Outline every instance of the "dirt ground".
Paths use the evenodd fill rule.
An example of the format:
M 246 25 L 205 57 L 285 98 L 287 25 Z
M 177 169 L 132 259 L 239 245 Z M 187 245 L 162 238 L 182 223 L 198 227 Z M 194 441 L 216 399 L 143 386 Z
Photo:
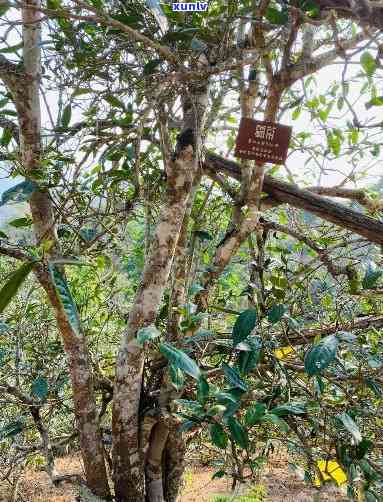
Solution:
M 267 494 L 264 502 L 341 502 L 349 500 L 338 492 L 324 493 L 319 493 L 314 489 L 310 488 L 289 470 L 285 459 L 274 458 L 260 477 L 260 483 L 265 486 Z M 67 483 L 57 488 L 51 486 L 45 473 L 37 470 L 27 469 L 20 480 L 19 485 L 17 502 L 77 502 L 77 491 L 75 487 Z M 230 485 L 226 479 L 211 479 L 215 469 L 203 467 L 190 467 L 185 474 L 185 485 L 180 502 L 211 502 L 216 495 L 230 494 Z M 62 474 L 83 473 L 79 457 L 72 456 L 64 458 L 57 459 L 57 470 Z M 0 487 L 0 502 L 9 502 L 11 493 L 9 485 L 2 483 Z

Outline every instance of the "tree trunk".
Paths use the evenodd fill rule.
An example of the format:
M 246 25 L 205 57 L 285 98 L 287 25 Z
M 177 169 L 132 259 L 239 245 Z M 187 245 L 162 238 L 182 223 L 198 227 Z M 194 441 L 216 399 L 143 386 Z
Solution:
M 185 464 L 186 445 L 181 433 L 177 432 L 178 425 L 175 424 L 171 429 L 169 433 L 165 449 L 163 463 L 163 480 L 164 498 L 165 502 L 177 502 L 179 499 L 180 493 L 182 486 L 182 481 Z
M 138 502 L 144 500 L 143 462 L 139 442 L 139 412 L 144 356 L 144 351 L 135 340 L 137 332 L 140 328 L 154 322 L 169 275 L 174 252 L 192 184 L 192 177 L 196 170 L 196 160 L 189 148 L 174 162 L 173 175 L 168 181 L 167 201 L 162 210 L 140 286 L 135 297 L 134 305 L 129 316 L 128 326 L 122 341 L 116 364 L 116 378 L 113 403 L 113 452 L 116 499 L 122 502 Z
M 164 502 L 164 498 L 162 478 L 162 471 L 163 453 L 167 440 L 169 432 L 169 427 L 162 417 L 153 428 L 149 441 L 149 445 L 145 465 L 146 487 L 146 496 L 147 502 Z
M 199 154 L 201 138 L 201 126 L 207 105 L 207 86 L 203 85 L 193 90 L 184 105 L 184 129 L 179 138 L 174 158 L 166 165 L 167 175 L 167 190 L 165 203 L 162 209 L 143 273 L 141 283 L 136 294 L 130 314 L 127 328 L 121 343 L 117 359 L 113 406 L 113 464 L 116 501 L 121 502 L 145 502 L 144 460 L 139 439 L 139 413 L 145 350 L 136 342 L 136 335 L 139 329 L 154 322 L 169 276 L 171 266 L 185 213 L 192 191 L 193 181 L 199 168 Z
M 103 453 L 96 403 L 94 393 L 92 372 L 88 352 L 83 334 L 75 332 L 71 326 L 53 284 L 45 263 L 44 271 L 39 270 L 36 274 L 51 302 L 69 361 L 70 374 L 74 398 L 75 414 L 78 425 L 86 478 L 89 487 L 97 496 L 108 497 L 110 494 Z M 24 78 L 12 78 L 5 81 L 10 87 L 18 114 L 20 133 L 20 144 L 23 167 L 29 178 L 38 179 L 37 172 L 41 167 L 41 116 L 39 87 L 41 74 L 40 59 L 40 13 L 36 9 L 40 7 L 40 0 L 26 0 L 25 6 L 22 10 Z M 48 190 L 37 188 L 30 199 L 30 203 L 37 245 L 44 241 L 50 241 L 50 250 L 46 258 L 60 255 L 55 228 L 54 211 Z
M 176 481 L 172 475 L 171 491 L 176 501 L 183 471 L 183 456 L 185 449 L 184 442 L 181 434 L 178 435 L 170 417 L 167 421 L 162 420 L 158 423 L 149 441 L 149 451 L 156 453 L 147 456 L 145 466 L 147 486 L 147 498 L 149 502 L 163 502 L 165 494 L 169 485 L 168 476 L 175 469 L 167 464 L 176 458 L 180 474 Z M 187 266 L 188 230 L 195 194 L 199 185 L 201 177 L 197 175 L 194 181 L 192 191 L 187 206 L 180 231 L 172 265 L 172 284 L 168 307 L 167 341 L 176 342 L 180 339 L 180 333 L 179 326 L 181 319 L 179 308 L 186 300 L 186 270 Z M 169 378 L 168 372 L 164 372 L 160 387 L 159 406 L 163 414 L 167 415 L 172 400 L 180 397 L 180 392 L 175 390 Z M 177 433 L 178 442 L 172 441 L 169 437 L 169 429 L 172 428 L 172 436 Z M 178 451 L 172 451 L 175 446 Z

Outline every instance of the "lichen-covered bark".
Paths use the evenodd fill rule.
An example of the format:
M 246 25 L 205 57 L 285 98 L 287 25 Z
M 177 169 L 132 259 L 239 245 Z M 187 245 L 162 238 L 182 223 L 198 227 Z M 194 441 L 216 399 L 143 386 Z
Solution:
M 184 304 L 186 300 L 187 275 L 188 255 L 188 240 L 189 234 L 188 230 L 195 194 L 201 178 L 199 174 L 195 179 L 192 192 L 188 202 L 175 252 L 172 270 L 172 278 L 171 291 L 169 301 L 168 319 L 167 328 L 167 341 L 176 341 L 179 336 L 179 326 L 181 319 L 181 315 L 179 312 L 179 306 Z
M 163 486 L 162 479 L 162 465 L 163 453 L 167 440 L 169 432 L 169 428 L 168 425 L 162 417 L 153 428 L 149 441 L 149 446 L 146 457 L 145 464 L 146 490 L 146 497 L 148 502 L 164 502 Z
M 45 290 L 53 307 L 57 323 L 63 340 L 64 348 L 68 358 L 76 421 L 78 429 L 86 480 L 88 486 L 94 494 L 107 499 L 110 494 L 105 464 L 94 391 L 93 375 L 85 339 L 82 333 L 76 333 L 69 324 L 66 314 L 58 298 L 47 269 L 38 269 L 37 274 L 39 281 Z
M 177 502 L 180 498 L 180 493 L 182 486 L 182 481 L 185 465 L 185 461 L 186 445 L 181 433 L 178 432 L 178 424 L 175 422 L 170 429 L 167 442 L 165 448 L 163 459 L 163 476 L 164 498 L 165 502 Z
M 201 85 L 191 90 L 183 104 L 184 116 L 184 129 L 179 137 L 175 155 L 166 165 L 167 179 L 167 189 L 165 202 L 162 209 L 143 273 L 140 285 L 137 291 L 130 314 L 127 328 L 122 339 L 117 359 L 113 406 L 113 465 L 116 500 L 120 502 L 143 502 L 145 498 L 144 463 L 139 437 L 139 411 L 142 381 L 143 366 L 145 350 L 136 343 L 136 334 L 139 329 L 154 322 L 169 276 L 171 266 L 185 213 L 191 194 L 194 180 L 199 168 L 199 155 L 202 124 L 207 105 L 207 85 Z
M 161 419 L 163 415 L 167 415 L 172 400 L 181 396 L 174 388 L 166 371 L 162 379 L 158 403 L 162 413 L 159 421 L 155 426 L 149 439 L 148 453 L 145 459 L 146 487 L 146 495 L 149 502 L 164 502 L 164 488 L 163 481 L 166 469 L 164 462 L 165 447 L 172 448 L 167 443 L 171 421 Z M 195 194 L 200 182 L 200 175 L 196 175 L 185 212 L 175 251 L 172 268 L 172 281 L 169 302 L 166 340 L 173 342 L 179 341 L 180 333 L 179 326 L 181 318 L 178 307 L 186 302 L 186 280 L 187 260 L 188 238 L 189 234 L 188 230 Z M 182 435 L 179 435 L 179 441 L 183 443 Z M 173 486 L 173 492 L 177 490 Z M 186 449 L 182 446 L 181 450 Z
M 98 422 L 98 417 L 93 385 L 92 371 L 84 336 L 81 332 L 76 333 L 72 328 L 57 295 L 45 262 L 42 266 L 35 270 L 40 283 L 45 290 L 52 305 L 68 358 L 73 394 L 75 413 L 79 433 L 86 478 L 89 487 L 95 494 L 106 498 L 110 495 Z M 26 0 L 21 10 L 23 26 L 23 69 L 15 73 L 1 76 L 11 92 L 18 115 L 21 158 L 27 177 L 38 180 L 37 174 L 41 166 L 41 114 L 39 89 L 41 69 L 40 61 L 41 39 L 40 14 L 38 10 L 41 4 L 39 0 Z M 54 213 L 49 190 L 38 188 L 33 194 L 30 201 L 36 243 L 40 245 L 43 240 L 50 241 L 50 251 L 46 254 L 45 259 L 60 255 L 56 234 Z M 49 469 L 54 473 L 51 452 L 47 450 L 49 461 Z
M 168 180 L 167 199 L 161 213 L 141 282 L 135 297 L 134 304 L 129 316 L 128 326 L 120 347 L 116 368 L 116 378 L 113 405 L 113 446 L 114 478 L 117 500 L 121 501 L 138 502 L 144 499 L 144 484 L 141 453 L 138 439 L 139 415 L 139 408 L 144 357 L 144 350 L 137 344 L 135 337 L 138 330 L 143 326 L 154 322 L 168 278 L 176 244 L 192 186 L 192 180 L 196 170 L 196 160 L 192 149 L 189 145 L 174 162 L 172 168 L 172 177 Z

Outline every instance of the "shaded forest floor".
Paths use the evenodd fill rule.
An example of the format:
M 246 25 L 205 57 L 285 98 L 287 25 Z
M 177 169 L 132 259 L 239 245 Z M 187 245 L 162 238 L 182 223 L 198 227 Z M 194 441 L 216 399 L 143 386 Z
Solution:
M 269 466 L 265 468 L 260 477 L 259 483 L 265 488 L 266 496 L 263 502 L 344 502 L 349 500 L 340 493 L 331 488 L 329 492 L 323 493 L 309 487 L 290 471 L 285 458 L 272 458 Z M 17 502 L 75 502 L 79 501 L 77 488 L 69 484 L 64 484 L 57 488 L 52 487 L 49 482 L 48 477 L 45 472 L 32 469 L 27 469 L 20 480 Z M 226 479 L 211 479 L 215 469 L 197 466 L 188 468 L 185 475 L 185 485 L 180 502 L 213 502 L 217 496 L 230 494 L 230 485 Z M 78 473 L 82 472 L 80 460 L 77 456 L 64 457 L 57 460 L 57 468 L 60 474 Z M 0 487 L 0 501 L 5 502 L 9 501 L 10 491 L 9 486 L 3 483 Z

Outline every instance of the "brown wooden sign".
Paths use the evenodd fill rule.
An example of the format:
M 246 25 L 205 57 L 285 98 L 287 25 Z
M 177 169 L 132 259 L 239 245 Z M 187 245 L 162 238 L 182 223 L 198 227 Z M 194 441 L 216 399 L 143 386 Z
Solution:
M 255 120 L 247 118 L 242 118 L 236 142 L 235 156 L 244 159 L 252 159 L 262 163 L 269 162 L 275 164 L 284 164 L 286 161 L 288 149 L 292 131 L 291 127 L 275 123 Z

